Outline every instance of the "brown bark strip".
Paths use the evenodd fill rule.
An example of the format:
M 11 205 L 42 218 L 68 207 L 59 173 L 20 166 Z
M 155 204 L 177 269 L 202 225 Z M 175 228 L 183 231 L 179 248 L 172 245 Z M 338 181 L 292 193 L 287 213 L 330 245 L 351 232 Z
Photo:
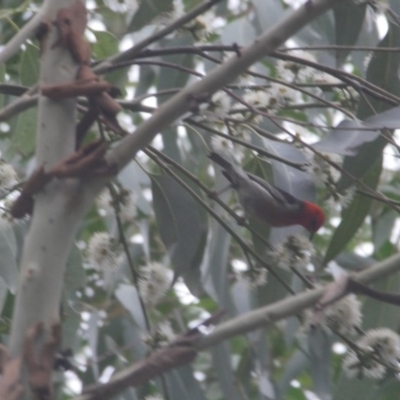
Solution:
M 79 0 L 77 0 L 72 7 L 60 9 L 57 15 L 55 24 L 59 32 L 59 38 L 54 45 L 62 45 L 67 48 L 68 48 L 71 54 L 78 64 L 82 65 L 90 63 L 90 48 L 87 42 L 83 40 L 83 36 L 87 22 L 87 15 L 85 5 Z
M 33 173 L 24 184 L 20 195 L 15 201 L 11 207 L 10 213 L 13 217 L 17 219 L 22 218 L 26 215 L 32 213 L 33 209 L 34 201 L 32 196 L 36 193 L 43 189 L 44 186 L 49 182 L 51 178 L 44 171 L 43 165 L 41 166 L 33 172 Z
M 36 351 L 35 346 L 43 333 L 44 327 L 42 323 L 37 323 L 28 328 L 23 351 L 23 355 L 26 361 L 28 372 L 29 383 L 33 392 L 38 400 L 51 400 L 53 396 L 52 380 L 51 379 L 53 368 L 55 354 L 61 343 L 61 329 L 60 324 L 55 324 L 51 327 L 50 334 L 40 350 Z
M 85 96 L 89 97 L 99 95 L 103 92 L 112 91 L 112 86 L 108 82 L 97 80 L 85 81 L 77 81 L 63 84 L 51 85 L 45 85 L 41 86 L 41 93 L 45 96 L 50 98 L 54 100 L 59 100 L 67 98 L 81 96 Z
M 63 160 L 53 167 L 47 172 L 45 172 L 43 166 L 39 167 L 24 184 L 20 195 L 13 204 L 10 210 L 10 214 L 15 218 L 21 218 L 28 214 L 32 214 L 34 202 L 33 195 L 41 191 L 48 182 L 53 178 L 65 179 L 66 178 L 85 178 L 93 176 L 97 176 L 114 175 L 117 171 L 117 166 L 108 164 L 104 157 L 107 150 L 107 143 L 102 140 L 97 140 L 82 147 Z
M 20 377 L 22 361 L 21 357 L 14 358 L 12 359 L 9 354 L 7 349 L 2 345 L 0 345 L 0 368 L 2 376 L 0 384 L 0 399 L 5 400 L 17 400 L 21 397 L 24 392 L 24 389 L 20 381 Z

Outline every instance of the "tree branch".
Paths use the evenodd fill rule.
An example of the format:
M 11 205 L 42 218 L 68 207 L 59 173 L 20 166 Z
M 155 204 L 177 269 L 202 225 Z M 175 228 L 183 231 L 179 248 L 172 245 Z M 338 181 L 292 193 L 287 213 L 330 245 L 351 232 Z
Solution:
M 330 285 L 324 287 L 315 289 L 281 300 L 277 302 L 257 309 L 231 319 L 218 325 L 210 334 L 198 337 L 187 351 L 192 350 L 201 351 L 205 350 L 237 335 L 241 335 L 262 328 L 264 329 L 270 325 L 280 320 L 299 313 L 305 309 L 315 306 Z M 138 386 L 155 377 L 148 375 L 148 380 L 142 381 L 143 374 L 153 365 L 159 365 L 157 359 L 162 359 L 165 354 L 162 350 L 168 350 L 168 346 L 157 352 L 153 353 L 150 357 L 116 373 L 107 384 L 97 386 L 90 388 L 92 392 L 76 398 L 73 400 L 95 400 L 103 397 L 98 397 L 98 393 L 109 393 L 108 388 L 117 389 L 112 394 L 118 393 L 130 386 Z M 364 271 L 352 274 L 351 277 L 355 280 L 367 284 L 400 270 L 400 255 L 398 254 L 386 260 L 375 265 Z M 157 373 L 163 373 L 183 364 L 181 358 L 178 353 L 174 363 L 170 358 L 168 364 Z

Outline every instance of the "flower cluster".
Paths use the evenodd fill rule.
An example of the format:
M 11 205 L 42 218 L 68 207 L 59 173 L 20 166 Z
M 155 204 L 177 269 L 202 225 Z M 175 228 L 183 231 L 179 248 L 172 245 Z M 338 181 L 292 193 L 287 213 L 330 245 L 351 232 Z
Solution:
M 93 234 L 89 241 L 88 250 L 88 257 L 90 264 L 95 268 L 104 271 L 112 268 L 116 268 L 118 261 L 117 242 L 108 233 L 104 232 L 98 232 Z
M 293 268 L 306 268 L 310 261 L 314 253 L 314 249 L 310 241 L 305 237 L 301 235 L 296 235 L 294 236 L 289 236 L 286 241 L 279 245 L 274 250 L 269 253 L 271 257 L 279 267 L 287 270 Z
M 96 204 L 105 215 L 113 212 L 115 208 L 123 222 L 131 221 L 136 217 L 137 211 L 134 194 L 131 191 L 124 188 L 120 188 L 119 192 L 115 199 L 111 196 L 110 192 L 107 188 L 100 194 L 96 200 Z
M 304 170 L 308 173 L 314 176 L 317 186 L 335 188 L 335 183 L 340 175 L 337 169 L 333 168 L 328 161 L 337 163 L 341 161 L 340 156 L 332 155 L 324 153 L 315 153 L 305 148 L 300 148 L 303 152 L 308 160 L 308 164 L 305 166 Z
M 278 60 L 276 67 L 278 75 L 284 80 L 290 82 L 306 82 L 310 80 L 313 76 L 315 72 L 314 69 L 300 63 L 293 61 Z M 309 53 L 302 51 L 298 50 L 294 50 L 288 53 L 289 55 L 295 56 L 302 59 L 306 61 L 316 62 L 315 57 Z
M 171 325 L 168 321 L 164 321 L 159 324 L 154 332 L 146 334 L 141 338 L 144 343 L 150 347 L 154 349 L 159 347 L 164 346 L 172 342 L 176 337 Z
M 251 288 L 256 288 L 264 285 L 267 281 L 267 269 L 262 267 L 254 267 L 244 270 L 235 270 L 235 274 L 238 281 L 243 282 L 247 286 Z
M 297 100 L 299 96 L 297 91 L 287 86 L 277 83 L 271 83 L 270 87 L 265 90 L 250 91 L 244 94 L 243 99 L 246 103 L 252 107 L 266 112 L 270 114 L 275 114 L 288 105 L 293 103 Z M 235 114 L 235 118 L 246 120 L 251 120 L 257 123 L 261 120 L 262 116 L 253 112 L 254 111 L 248 110 L 242 111 L 245 106 L 241 104 L 236 104 L 233 109 L 241 110 L 241 117 L 238 117 L 238 114 Z
M 4 162 L 0 162 L 0 189 L 1 191 L 10 189 L 13 186 L 18 183 L 18 179 L 17 174 L 12 165 Z
M 343 362 L 343 368 L 346 374 L 351 378 L 357 377 L 360 378 L 364 377 L 374 379 L 381 379 L 385 374 L 388 366 L 396 364 L 400 356 L 400 339 L 398 334 L 387 328 L 379 328 L 368 331 L 357 343 L 358 351 L 352 350 L 348 353 Z
M 351 294 L 336 302 L 325 310 L 324 318 L 321 324 L 325 324 L 331 329 L 344 335 L 354 334 L 356 329 L 361 327 L 362 318 L 361 303 L 354 294 Z
M 231 105 L 231 99 L 226 93 L 222 91 L 218 91 L 212 96 L 211 101 L 209 107 L 209 111 L 212 111 L 214 115 L 215 115 L 220 118 L 222 118 L 226 117 L 230 109 Z
M 140 269 L 139 292 L 145 304 L 149 306 L 154 306 L 160 302 L 163 298 L 168 290 L 170 286 L 171 282 L 169 274 L 169 270 L 159 263 L 153 262 L 145 266 Z

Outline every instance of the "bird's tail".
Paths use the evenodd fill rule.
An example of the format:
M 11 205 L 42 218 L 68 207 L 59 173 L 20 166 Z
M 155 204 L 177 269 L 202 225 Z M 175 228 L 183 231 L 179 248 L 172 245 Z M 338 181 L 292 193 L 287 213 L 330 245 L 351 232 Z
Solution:
M 220 155 L 218 153 L 212 152 L 211 152 L 208 157 L 213 161 L 219 165 L 223 168 L 229 171 L 231 168 L 232 170 L 232 164 Z
M 228 180 L 231 184 L 233 188 L 237 188 L 238 187 L 238 183 L 240 172 L 238 168 L 233 165 L 223 157 L 217 153 L 213 152 L 211 152 L 208 157 L 217 164 L 222 167 L 222 172 L 223 174 Z

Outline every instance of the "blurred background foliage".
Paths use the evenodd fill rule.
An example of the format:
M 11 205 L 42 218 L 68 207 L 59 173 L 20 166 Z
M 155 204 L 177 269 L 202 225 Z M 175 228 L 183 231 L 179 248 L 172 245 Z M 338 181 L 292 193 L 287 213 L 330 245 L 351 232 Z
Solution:
M 201 105 L 200 109 L 159 134 L 106 189 L 81 224 L 69 262 L 62 305 L 63 347 L 72 350 L 70 370 L 57 375 L 59 399 L 71 399 L 87 384 L 107 381 L 113 373 L 135 362 L 222 308 L 230 318 L 291 295 L 277 278 L 266 273 L 266 266 L 274 269 L 294 294 L 305 290 L 307 281 L 313 285 L 333 280 L 326 266 L 352 271 L 361 270 L 398 252 L 400 226 L 397 214 L 400 202 L 398 147 L 400 84 L 398 74 L 400 58 L 400 7 L 397 1 L 358 3 L 347 0 L 307 26 L 288 41 L 285 47 L 258 62 L 244 75 Z M 376 379 L 349 379 L 342 370 L 342 360 L 350 346 L 324 326 L 311 333 L 305 326 L 303 314 L 278 323 L 272 328 L 243 335 L 201 353 L 193 364 L 181 367 L 137 389 L 130 389 L 114 398 L 122 400 L 158 397 L 168 399 L 356 399 L 396 399 L 400 388 L 395 367 Z M 222 0 L 205 12 L 150 45 L 130 62 L 104 75 L 105 79 L 120 89 L 123 111 L 117 116 L 122 127 L 130 133 L 168 98 L 237 52 L 299 4 L 296 0 Z M 215 201 L 212 193 L 227 183 L 206 157 L 211 149 L 230 155 L 246 169 L 303 199 L 320 203 L 327 216 L 324 227 L 315 235 L 313 256 L 294 273 L 294 265 L 283 265 L 272 257 L 268 243 L 278 249 L 289 236 L 304 232 L 298 227 L 268 229 L 251 220 L 245 228 L 237 223 L 231 211 L 241 214 L 234 194 L 227 190 Z M 97 64 L 124 51 L 169 25 L 201 3 L 196 0 L 179 1 L 87 0 L 89 22 L 85 36 L 91 45 L 93 63 Z M 3 184 L 2 177 L 2 222 L 0 229 L 0 329 L 3 343 L 8 340 L 17 280 L 17 266 L 30 219 L 10 220 L 7 210 L 19 187 Z M 21 183 L 34 169 L 36 106 L 0 120 L 0 150 L 3 164 L 12 164 Z M 40 64 L 38 42 L 31 39 L 7 64 L 0 66 L 0 113 L 38 81 Z M 0 43 L 6 44 L 41 7 L 41 2 L 4 0 L 0 12 Z M 364 330 L 379 327 L 400 328 L 398 308 L 361 297 L 363 322 L 353 340 Z M 398 291 L 399 273 L 374 284 L 379 290 Z M 111 142 L 120 140 L 119 136 L 96 125 L 91 130 L 88 140 L 101 135 Z M 93 248 L 95 237 L 105 248 L 103 255 Z

